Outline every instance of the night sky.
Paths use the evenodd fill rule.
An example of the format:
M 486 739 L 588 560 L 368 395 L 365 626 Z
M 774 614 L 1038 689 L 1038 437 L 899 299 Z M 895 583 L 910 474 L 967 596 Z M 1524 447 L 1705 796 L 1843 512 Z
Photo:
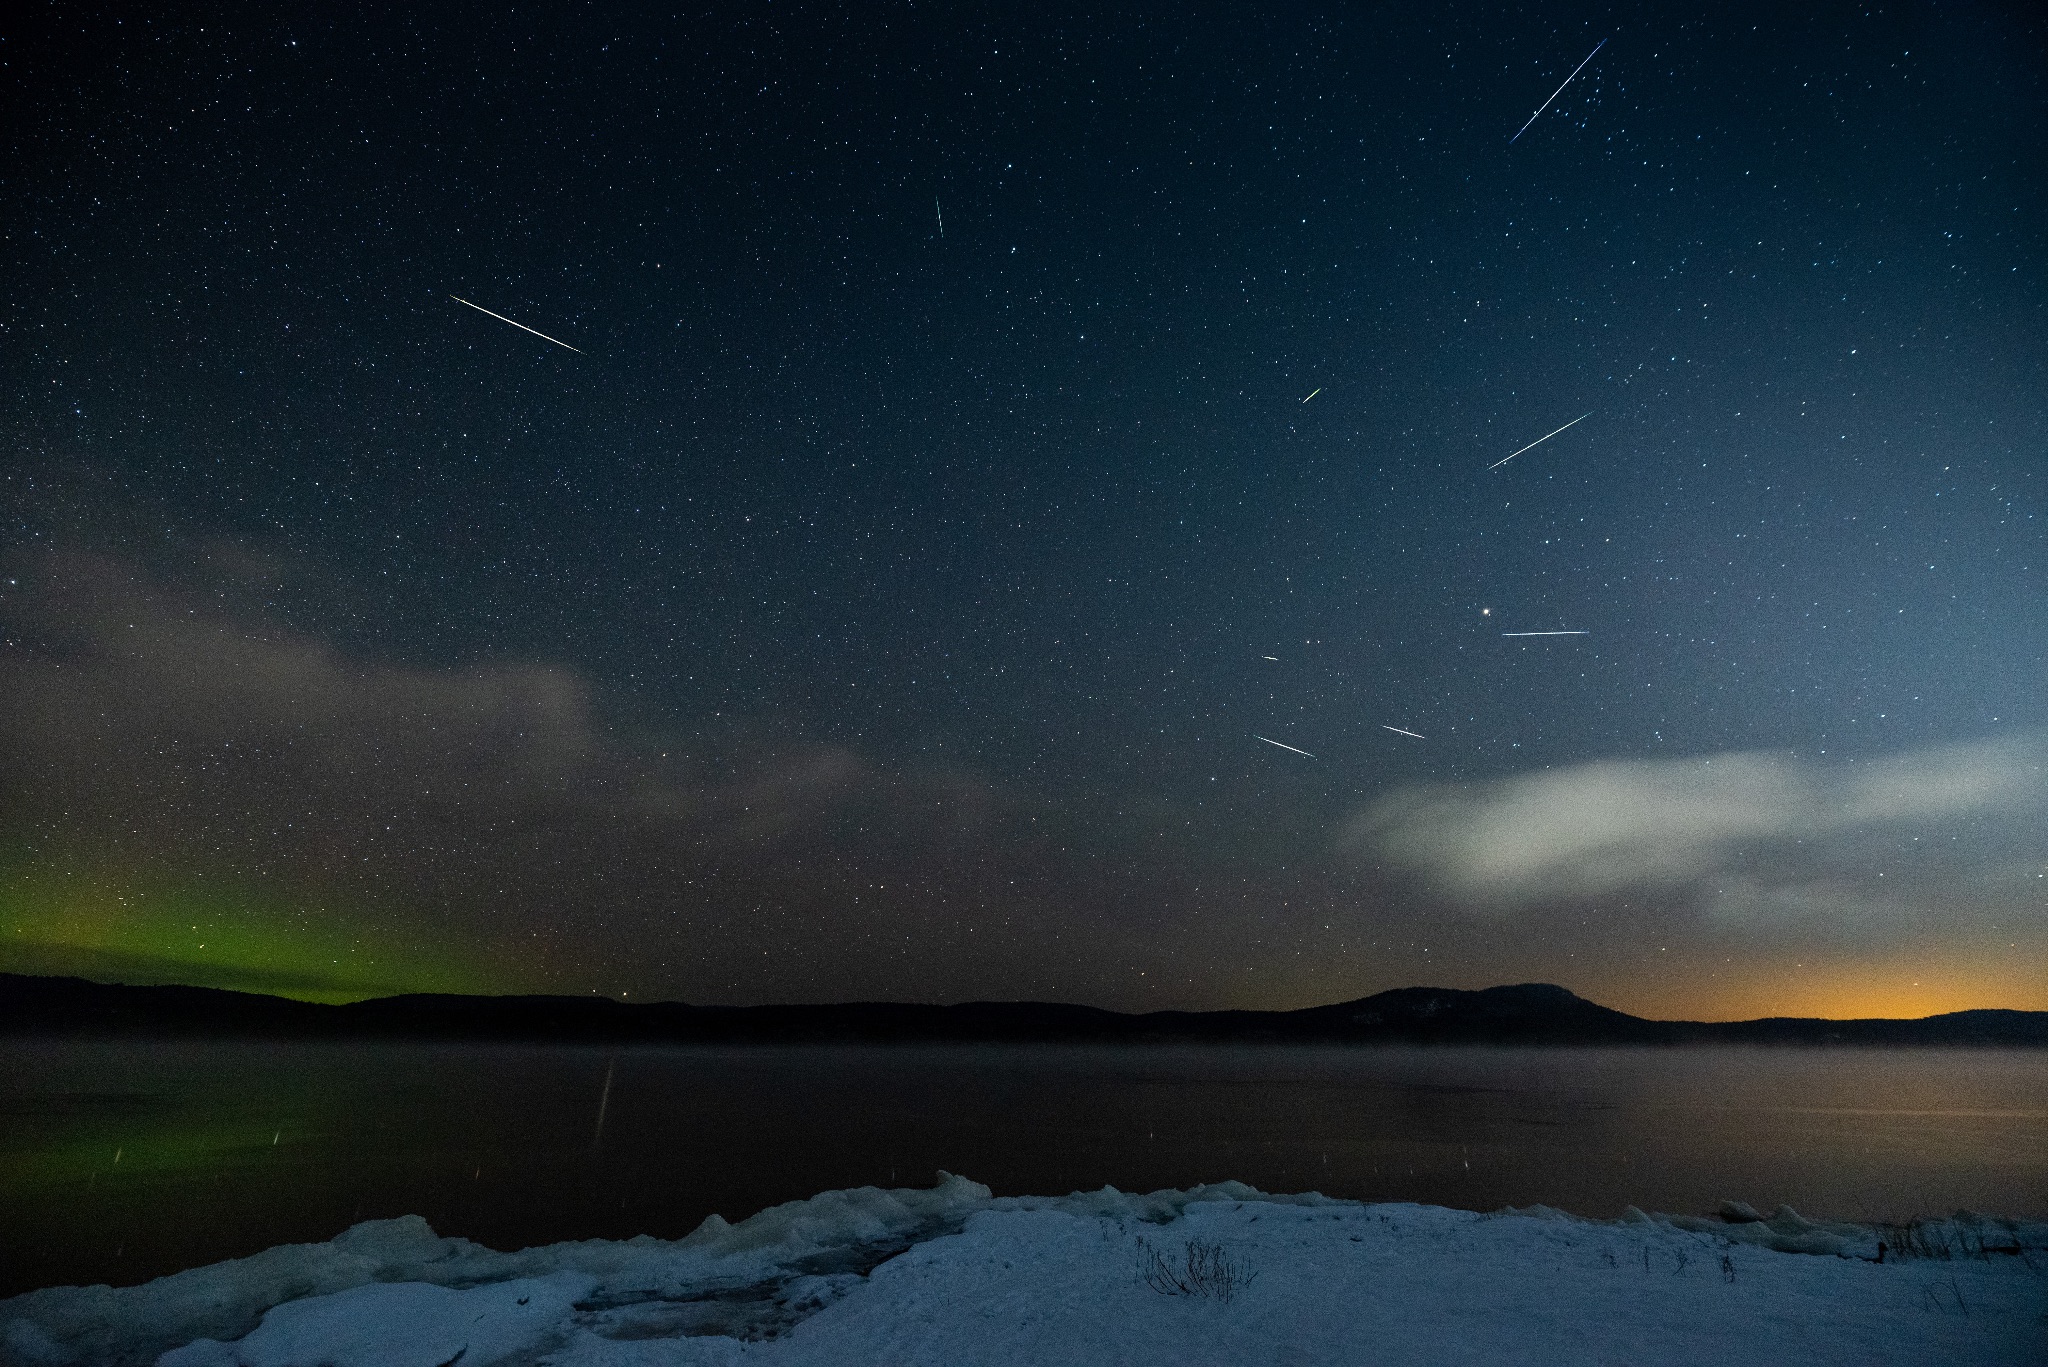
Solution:
M 2048 20 L 2026 5 L 976 6 L 625 7 L 35 7 L 6 21 L 0 491 L 0 968 L 349 998 L 406 990 L 593 992 L 708 1002 L 1057 998 L 1122 1008 L 1307 1006 L 1397 986 L 1549 981 L 1644 1015 L 1911 1014 L 2048 1000 Z

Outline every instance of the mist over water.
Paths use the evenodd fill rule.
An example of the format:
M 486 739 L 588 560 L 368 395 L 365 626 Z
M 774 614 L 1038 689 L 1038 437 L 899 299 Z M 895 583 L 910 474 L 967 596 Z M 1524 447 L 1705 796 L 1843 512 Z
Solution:
M 438 1230 L 504 1249 L 574 1238 L 681 1237 L 713 1211 L 735 1220 L 766 1206 L 843 1186 L 929 1185 L 940 1168 L 972 1177 L 1007 1195 L 1115 1187 L 1140 1191 L 1234 1178 L 1263 1189 L 1485 1209 L 1542 1203 L 1601 1218 L 1628 1207 L 1700 1214 L 1727 1197 L 1833 1219 L 1892 1219 L 1964 1209 L 2048 1217 L 2048 1051 L 2010 1050 L 1010 1047 L 964 1046 L 604 1049 L 426 1045 L 14 1041 L 0 1045 L 0 1223 L 13 1247 L 0 1295 L 59 1283 L 126 1283 L 288 1242 L 325 1240 L 356 1220 L 419 1213 Z

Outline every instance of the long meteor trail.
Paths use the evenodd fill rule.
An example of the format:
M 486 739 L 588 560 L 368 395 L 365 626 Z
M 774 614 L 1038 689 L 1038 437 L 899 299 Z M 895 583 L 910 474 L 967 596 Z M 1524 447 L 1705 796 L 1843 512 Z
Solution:
M 1426 737 L 1412 731 L 1397 727 L 1382 724 L 1384 729 L 1400 734 L 1418 739 L 1426 739 Z
M 578 354 L 585 355 L 580 350 L 548 335 L 462 298 L 451 294 L 449 297 L 474 309 Z
M 1589 411 L 1520 449 L 1488 467 L 1489 470 L 1498 468 L 1522 453 L 1545 441 L 1592 415 Z
M 1311 753 L 1252 732 L 1255 738 L 1282 749 L 1311 758 L 1316 758 Z
M 1603 38 L 1580 64 L 1538 109 L 1510 140 L 1511 145 L 1536 119 L 1562 91 L 1604 45 L 1607 39 Z
M 1577 635 L 1590 634 L 1584 630 L 1553 630 L 1551 631 L 1531 631 L 1501 632 L 1503 637 L 1540 637 Z

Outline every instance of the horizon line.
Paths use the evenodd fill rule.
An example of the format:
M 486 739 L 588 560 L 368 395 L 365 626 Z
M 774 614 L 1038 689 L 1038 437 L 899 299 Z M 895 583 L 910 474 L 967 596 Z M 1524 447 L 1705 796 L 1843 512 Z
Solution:
M 626 994 L 542 992 L 477 992 L 405 991 L 359 997 L 347 1001 L 317 1000 L 278 993 L 183 982 L 142 983 L 112 982 L 70 974 L 33 974 L 0 969 L 0 978 L 82 983 L 92 986 L 131 990 L 178 989 L 288 1002 L 301 1006 L 336 1009 L 417 997 L 469 1001 L 603 1001 L 619 1007 L 672 1007 L 712 1012 L 825 1010 L 867 1007 L 895 1007 L 942 1011 L 981 1006 L 1060 1008 L 1134 1019 L 1162 1016 L 1286 1016 L 1356 1004 L 1395 993 L 1434 992 L 1469 996 L 1518 988 L 1546 988 L 1563 992 L 1576 1001 L 1644 1023 L 1676 1025 L 1734 1025 L 1773 1022 L 1920 1022 L 1979 1012 L 2002 1012 L 2019 1015 L 2048 1016 L 2048 1009 L 1974 1006 L 1910 1017 L 1888 1016 L 1829 1017 L 1780 1014 L 1715 1020 L 1640 1016 L 1584 996 L 1560 984 L 1531 981 L 1495 984 L 1484 988 L 1458 988 L 1418 984 L 1383 989 L 1361 996 L 1290 1008 L 1222 1007 L 1200 1008 L 1168 1007 L 1134 1011 L 1079 1002 L 1032 998 L 975 998 L 948 1002 L 870 998 L 814 1002 L 708 1003 L 669 998 L 634 1001 Z

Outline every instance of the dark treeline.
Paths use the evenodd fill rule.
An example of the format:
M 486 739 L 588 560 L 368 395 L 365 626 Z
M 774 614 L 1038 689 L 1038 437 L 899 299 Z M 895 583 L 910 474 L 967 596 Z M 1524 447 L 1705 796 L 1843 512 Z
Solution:
M 2048 1012 L 1972 1010 L 1914 1020 L 1777 1018 L 1717 1023 L 1648 1020 L 1603 1007 L 1552 984 L 1525 984 L 1474 991 L 1421 987 L 1396 989 L 1350 1002 L 1286 1012 L 1235 1011 L 1128 1014 L 1076 1005 L 1025 1002 L 936 1005 L 889 1003 L 736 1007 L 625 1003 L 600 997 L 403 995 L 338 1006 L 198 987 L 106 985 L 77 979 L 0 974 L 0 1032 L 66 1035 L 120 1034 L 337 1038 L 444 1039 L 613 1044 L 897 1042 L 1105 1043 L 1470 1043 L 1580 1045 L 1784 1044 L 1909 1046 L 2048 1046 Z

